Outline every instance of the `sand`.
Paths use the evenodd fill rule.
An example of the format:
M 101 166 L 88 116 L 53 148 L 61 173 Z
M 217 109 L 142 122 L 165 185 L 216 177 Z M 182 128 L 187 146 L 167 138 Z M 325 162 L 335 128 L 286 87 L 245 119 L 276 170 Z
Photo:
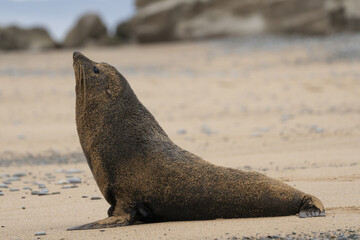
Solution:
M 0 239 L 162 239 L 225 239 L 273 237 L 303 238 L 360 237 L 360 61 L 359 35 L 344 35 L 325 38 L 295 38 L 273 37 L 232 39 L 190 43 L 180 43 L 81 49 L 83 53 L 94 60 L 107 62 L 117 67 L 128 80 L 140 100 L 154 115 L 173 141 L 182 147 L 215 164 L 245 170 L 253 170 L 281 180 L 299 189 L 317 196 L 322 200 L 327 210 L 327 216 L 323 218 L 300 219 L 296 216 L 283 217 L 159 223 L 138 225 L 111 229 L 67 232 L 66 228 L 105 218 L 109 206 L 101 195 L 82 155 L 76 131 L 74 107 L 75 103 L 74 80 L 71 49 L 43 52 L 0 52 L 0 59 L 0 184 L 7 181 L 13 174 L 22 171 L 27 174 L 0 190 Z M 39 191 L 39 183 L 45 185 L 50 195 L 38 196 L 22 188 L 28 186 L 34 191 Z M 61 180 L 66 180 L 67 176 L 80 177 L 82 182 L 78 184 L 56 184 Z M 67 173 L 61 170 L 79 169 L 81 173 Z M 46 231 L 45 236 L 33 236 L 40 231 Z M 91 196 L 100 196 L 101 200 L 91 200 Z M 61 188 L 76 185 L 76 188 Z M 17 187 L 20 191 L 9 191 Z

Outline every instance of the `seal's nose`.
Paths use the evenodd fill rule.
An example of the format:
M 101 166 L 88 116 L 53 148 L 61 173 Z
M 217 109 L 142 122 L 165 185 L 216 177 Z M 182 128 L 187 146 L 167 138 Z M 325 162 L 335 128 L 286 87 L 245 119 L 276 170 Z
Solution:
M 73 60 L 76 61 L 76 59 L 80 57 L 82 54 L 80 52 L 76 51 L 74 51 L 73 56 Z

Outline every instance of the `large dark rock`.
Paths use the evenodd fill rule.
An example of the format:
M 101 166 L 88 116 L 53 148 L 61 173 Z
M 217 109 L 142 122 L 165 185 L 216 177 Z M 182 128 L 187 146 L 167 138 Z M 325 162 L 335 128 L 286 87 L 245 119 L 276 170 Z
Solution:
M 133 22 L 131 21 L 127 21 L 119 24 L 118 25 L 116 29 L 115 35 L 115 39 L 116 43 L 122 44 L 123 43 L 130 43 L 135 41 L 134 36 L 133 26 Z
M 104 45 L 108 44 L 109 38 L 107 34 L 107 30 L 105 26 L 100 18 L 97 14 L 91 14 L 87 14 L 83 16 L 79 19 L 77 23 L 70 31 L 67 35 L 63 44 L 64 47 L 77 47 L 91 45 Z
M 48 33 L 44 28 L 37 28 L 25 29 L 14 26 L 9 26 L 11 27 L 0 28 L 0 49 L 5 50 L 23 50 L 27 49 L 34 50 L 39 50 L 50 49 L 56 47 L 56 43 L 52 39 Z
M 232 36 L 262 34 L 267 33 L 321 35 L 341 31 L 359 29 L 360 17 L 360 1 L 356 0 L 240 0 L 158 0 L 154 1 L 146 0 L 137 0 L 136 3 L 138 10 L 136 15 L 132 20 L 134 34 L 139 42 L 150 42 L 180 40 L 199 39 L 223 36 Z

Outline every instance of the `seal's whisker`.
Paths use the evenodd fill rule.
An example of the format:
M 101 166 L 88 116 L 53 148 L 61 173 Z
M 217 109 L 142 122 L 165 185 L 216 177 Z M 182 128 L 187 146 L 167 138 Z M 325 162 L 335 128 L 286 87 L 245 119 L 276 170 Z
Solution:
M 85 69 L 82 65 L 82 69 L 81 67 L 82 71 L 83 78 L 84 92 L 84 106 L 86 106 L 86 76 Z

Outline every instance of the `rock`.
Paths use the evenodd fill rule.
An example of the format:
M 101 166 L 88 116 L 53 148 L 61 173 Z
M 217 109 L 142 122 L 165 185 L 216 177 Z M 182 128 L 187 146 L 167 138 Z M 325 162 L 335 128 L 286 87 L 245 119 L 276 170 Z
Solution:
M 0 188 L 7 188 L 9 187 L 5 184 L 0 184 Z
M 68 181 L 70 183 L 81 183 L 81 178 L 69 178 Z
M 213 130 L 205 123 L 202 125 L 201 131 L 206 134 L 209 135 L 215 134 L 218 132 Z
M 12 178 L 8 178 L 7 181 L 20 181 L 20 178 L 18 177 L 10 177 Z
M 98 196 L 94 196 L 89 199 L 94 200 L 100 200 L 102 198 Z
M 136 0 L 136 7 L 139 8 L 144 7 L 152 3 L 154 3 L 162 0 Z
M 36 233 L 35 232 L 35 236 L 39 236 L 46 235 L 46 232 L 45 231 L 41 231 Z
M 126 21 L 128 22 L 123 22 L 117 25 L 116 30 L 115 37 L 116 43 L 127 43 L 134 42 L 135 40 L 135 34 L 133 30 L 133 22 L 131 21 Z
M 134 18 L 128 21 L 134 34 L 139 42 L 151 42 L 181 40 L 202 39 L 215 37 L 234 36 L 282 33 L 314 35 L 319 35 L 328 34 L 339 31 L 351 30 L 355 31 L 360 29 L 360 4 L 358 0 L 291 0 L 287 1 L 271 0 L 257 0 L 247 1 L 229 0 L 225 1 L 219 0 L 178 0 L 174 1 L 162 0 L 153 1 L 147 0 L 136 0 L 137 11 L 138 10 Z
M 319 133 L 323 133 L 324 131 L 324 129 L 319 127 L 316 125 L 312 125 L 310 128 L 310 132 Z
M 0 192 L 0 196 L 4 196 L 4 193 L 2 192 Z
M 32 188 L 27 186 L 23 187 L 23 190 L 32 190 Z
M 39 191 L 37 195 L 39 196 L 50 195 L 48 192 L 50 191 L 47 189 L 41 189 L 43 190 Z
M 70 174 L 78 173 L 82 173 L 83 171 L 82 170 L 74 169 L 68 169 L 70 170 L 66 170 L 65 173 Z
M 77 47 L 91 45 L 106 45 L 109 39 L 107 33 L 107 29 L 98 15 L 90 13 L 83 16 L 79 19 L 77 23 L 70 31 L 67 35 L 63 44 L 64 47 Z
M 178 135 L 185 135 L 187 132 L 187 130 L 185 129 L 179 129 L 177 132 Z
M 67 180 L 61 180 L 56 183 L 60 185 L 68 184 L 71 183 Z
M 10 192 L 19 191 L 19 188 L 10 188 Z
M 22 177 L 28 175 L 24 172 L 17 172 L 12 175 L 14 177 Z
M 48 33 L 44 28 L 36 27 L 38 28 L 25 29 L 15 26 L 9 26 L 11 27 L 0 28 L 0 49 L 5 50 L 23 50 L 27 49 L 34 50 L 42 50 L 51 49 L 56 47 L 56 43 L 52 39 Z

